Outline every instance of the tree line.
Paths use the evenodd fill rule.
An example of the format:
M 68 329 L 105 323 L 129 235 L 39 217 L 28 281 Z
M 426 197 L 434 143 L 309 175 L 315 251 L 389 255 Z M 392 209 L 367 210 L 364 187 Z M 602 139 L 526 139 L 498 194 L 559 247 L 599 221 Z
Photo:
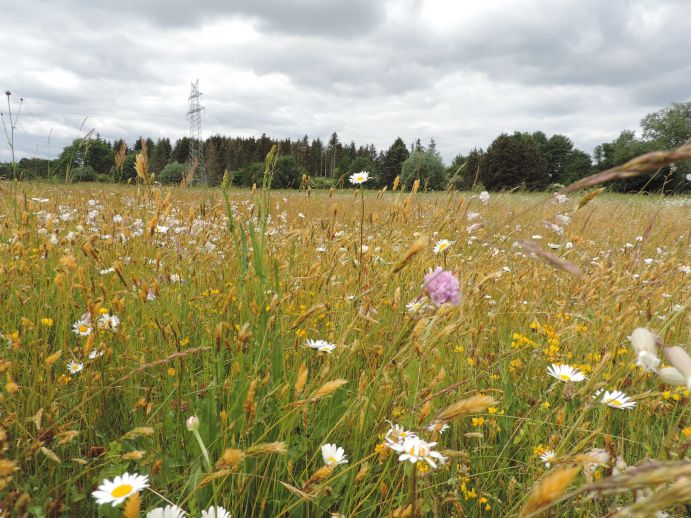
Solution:
M 418 179 L 422 187 L 432 190 L 448 189 L 527 190 L 544 190 L 566 185 L 594 172 L 612 167 L 649 151 L 678 147 L 691 137 L 691 102 L 680 102 L 648 115 L 641 121 L 640 138 L 634 131 L 624 130 L 615 140 L 595 146 L 592 156 L 576 148 L 567 136 L 556 134 L 548 137 L 544 132 L 500 134 L 485 149 L 475 148 L 465 155 L 458 154 L 449 165 L 444 164 L 433 139 L 426 145 L 417 140 L 408 145 L 399 137 L 386 149 L 378 150 L 371 144 L 342 143 L 335 132 L 327 140 L 303 138 L 276 140 L 264 134 L 257 138 L 214 135 L 204 141 L 205 168 L 210 186 L 219 185 L 227 170 L 236 186 L 250 186 L 261 183 L 264 167 L 264 158 L 273 145 L 277 145 L 281 156 L 276 163 L 272 184 L 278 188 L 295 188 L 303 185 L 306 177 L 315 189 L 347 184 L 347 175 L 364 170 L 371 174 L 367 187 L 391 186 L 397 176 L 401 186 L 408 187 Z M 12 164 L 0 164 L 0 177 L 62 181 L 132 182 L 136 180 L 135 159 L 145 146 L 149 161 L 149 170 L 164 184 L 180 183 L 188 167 L 191 142 L 187 136 L 172 143 L 169 138 L 140 138 L 132 147 L 122 140 L 111 142 L 97 135 L 71 142 L 55 160 L 24 158 L 13 169 Z M 611 189 L 622 192 L 657 192 L 674 193 L 691 191 L 691 164 L 687 162 L 663 169 L 653 176 L 645 175 L 611 183 Z

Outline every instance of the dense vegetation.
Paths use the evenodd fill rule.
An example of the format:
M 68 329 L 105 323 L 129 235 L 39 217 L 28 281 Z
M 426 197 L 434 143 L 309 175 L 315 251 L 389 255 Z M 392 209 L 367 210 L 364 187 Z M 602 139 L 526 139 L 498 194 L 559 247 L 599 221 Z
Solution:
M 640 138 L 633 131 L 625 130 L 614 141 L 598 145 L 591 156 L 575 147 L 567 136 L 556 134 L 549 137 L 542 132 L 505 134 L 499 135 L 485 150 L 477 148 L 464 155 L 457 155 L 448 167 L 444 164 L 433 140 L 425 146 L 418 140 L 409 146 L 398 137 L 387 150 L 377 150 L 374 145 L 342 144 L 335 132 L 325 143 L 321 139 L 275 140 L 267 136 L 245 138 L 216 135 L 205 140 L 205 164 L 210 186 L 219 185 L 226 170 L 232 173 L 233 185 L 250 186 L 258 182 L 266 155 L 275 143 L 283 156 L 276 170 L 273 187 L 294 188 L 303 185 L 303 177 L 308 176 L 313 187 L 329 187 L 336 184 L 343 185 L 346 175 L 364 170 L 371 173 L 370 187 L 391 186 L 398 175 L 405 186 L 420 178 L 424 189 L 443 190 L 450 185 L 458 189 L 486 189 L 492 191 L 512 189 L 539 190 L 570 183 L 597 170 L 606 169 L 648 151 L 676 148 L 691 137 L 691 101 L 673 104 L 641 120 Z M 142 138 L 131 147 L 121 140 L 110 143 L 96 135 L 92 138 L 75 140 L 56 160 L 21 159 L 15 172 L 9 163 L 0 165 L 0 177 L 18 176 L 24 179 L 53 179 L 57 181 L 88 181 L 129 182 L 135 178 L 135 157 L 144 144 L 147 148 L 150 169 L 163 184 L 178 184 L 182 178 L 189 158 L 190 139 L 185 137 L 172 144 L 168 138 L 158 139 Z M 691 183 L 687 178 L 691 168 L 688 162 L 661 170 L 656 176 L 615 182 L 609 188 L 622 192 L 648 191 L 674 193 L 691 191 Z
M 378 516 L 539 516 L 543 506 L 556 505 L 552 517 L 614 516 L 653 515 L 662 509 L 681 517 L 691 492 L 689 389 L 691 361 L 677 344 L 688 344 L 689 271 L 688 240 L 689 206 L 685 200 L 589 193 L 568 198 L 538 193 L 491 194 L 396 192 L 227 190 L 97 184 L 55 185 L 1 181 L 0 222 L 0 515 L 17 516 L 181 517 L 177 510 L 161 511 L 167 500 L 198 518 L 211 506 L 222 506 L 235 517 Z M 528 250 L 549 250 L 562 270 L 534 259 Z M 402 441 L 402 429 L 417 434 Z M 418 455 L 409 462 L 400 450 Z

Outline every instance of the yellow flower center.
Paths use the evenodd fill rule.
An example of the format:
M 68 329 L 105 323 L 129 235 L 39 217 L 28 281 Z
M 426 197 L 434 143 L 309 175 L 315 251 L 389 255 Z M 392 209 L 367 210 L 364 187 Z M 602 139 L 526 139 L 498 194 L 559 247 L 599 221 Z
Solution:
M 570 381 L 571 377 L 566 374 L 561 374 L 560 377 L 561 380 L 566 381 Z
M 618 407 L 622 405 L 621 401 L 617 400 L 618 399 L 614 399 L 610 401 L 610 405 L 611 404 Z
M 331 456 L 326 458 L 328 459 L 327 460 L 331 463 L 337 463 L 337 459 L 335 457 Z
M 127 484 L 123 484 L 114 488 L 111 493 L 111 496 L 115 498 L 120 498 L 124 496 L 129 494 L 133 489 L 132 485 Z
M 88 327 L 84 325 L 80 325 L 79 329 L 80 333 L 84 333 L 87 332 L 88 328 Z

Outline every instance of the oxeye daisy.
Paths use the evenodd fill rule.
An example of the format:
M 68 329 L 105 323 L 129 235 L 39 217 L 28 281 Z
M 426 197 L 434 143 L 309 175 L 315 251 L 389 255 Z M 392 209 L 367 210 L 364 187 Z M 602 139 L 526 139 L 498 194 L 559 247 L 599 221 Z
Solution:
M 349 178 L 350 183 L 356 185 L 360 185 L 366 182 L 369 178 L 369 173 L 365 171 L 362 171 L 358 173 L 353 173 Z
M 614 392 L 605 391 L 601 399 L 601 403 L 602 403 L 613 408 L 622 409 L 634 409 L 637 403 L 633 401 L 622 392 L 620 391 L 612 391 Z
M 447 424 L 443 424 L 436 422 L 432 422 L 427 428 L 428 431 L 433 432 L 437 432 L 441 435 L 451 427 Z
M 318 339 L 320 340 L 313 340 L 309 339 L 305 342 L 307 346 L 320 352 L 324 352 L 331 353 L 336 348 L 335 344 L 330 343 L 324 340 Z
M 438 241 L 437 241 L 435 245 L 433 250 L 434 254 L 438 254 L 441 252 L 443 252 L 453 244 L 452 242 L 446 239 L 442 239 Z
M 98 324 L 99 328 L 107 330 L 114 332 L 116 331 L 120 323 L 120 319 L 116 315 L 112 315 L 107 312 L 99 317 Z
M 67 369 L 70 374 L 75 374 L 81 372 L 83 368 L 83 364 L 79 362 L 73 360 L 67 363 Z
M 332 466 L 348 463 L 347 456 L 346 456 L 343 448 L 339 447 L 335 444 L 324 444 L 321 449 L 322 455 L 325 465 Z
M 550 468 L 551 464 L 555 458 L 556 456 L 555 451 L 550 449 L 547 450 L 543 451 L 544 452 L 540 454 L 540 460 L 544 463 L 545 467 L 546 468 Z
M 406 438 L 415 436 L 417 435 L 413 432 L 405 430 L 402 426 L 398 425 L 391 424 L 390 428 L 385 435 L 385 440 L 384 445 L 392 449 L 397 449 L 393 446 L 401 446 Z
M 174 505 L 166 505 L 168 506 L 156 508 L 146 513 L 146 518 L 183 518 L 186 514 L 182 509 Z
M 202 511 L 201 518 L 231 518 L 231 514 L 224 508 L 220 506 L 212 506 L 207 509 Z
M 406 308 L 407 312 L 412 314 L 430 309 L 433 307 L 426 303 L 424 299 L 420 298 L 422 299 L 414 300 L 406 304 Z
M 104 352 L 100 350 L 96 349 L 94 349 L 89 352 L 88 357 L 89 359 L 93 359 L 92 360 L 97 358 L 103 356 Z
M 399 461 L 408 461 L 414 464 L 420 461 L 425 461 L 430 467 L 434 468 L 438 467 L 436 461 L 442 464 L 447 460 L 441 453 L 431 450 L 438 443 L 434 442 L 427 442 L 414 435 L 406 438 L 403 443 L 390 446 L 393 450 L 400 452 Z
M 548 374 L 560 381 L 567 382 L 579 382 L 585 380 L 585 376 L 579 370 L 572 367 L 568 365 L 564 365 L 552 364 L 547 370 Z
M 84 337 L 88 336 L 92 333 L 93 329 L 89 320 L 83 318 L 73 323 L 73 331 L 76 335 Z
M 135 474 L 130 475 L 127 471 L 121 476 L 117 476 L 111 481 L 106 479 L 92 495 L 98 505 L 109 503 L 114 507 L 119 505 L 132 495 L 148 487 L 148 476 Z

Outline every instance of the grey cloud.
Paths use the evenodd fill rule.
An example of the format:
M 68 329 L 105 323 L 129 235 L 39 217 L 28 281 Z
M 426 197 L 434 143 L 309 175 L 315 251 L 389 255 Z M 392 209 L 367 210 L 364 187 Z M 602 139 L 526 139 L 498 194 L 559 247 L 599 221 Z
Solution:
M 50 149 L 76 136 L 85 116 L 105 137 L 134 139 L 140 134 L 182 136 L 188 131 L 184 114 L 189 82 L 200 76 L 206 97 L 205 134 L 222 133 L 326 136 L 335 130 L 345 139 L 387 145 L 399 134 L 408 142 L 419 136 L 424 142 L 434 135 L 446 159 L 475 145 L 486 146 L 499 130 L 541 129 L 568 134 L 580 146 L 588 148 L 627 129 L 634 129 L 642 116 L 669 103 L 689 99 L 691 5 L 685 0 L 577 1 L 526 0 L 520 3 L 498 1 L 462 12 L 458 19 L 440 28 L 436 19 L 424 19 L 422 0 L 327 0 L 207 1 L 195 6 L 181 0 L 124 1 L 114 4 L 77 0 L 23 1 L 4 11 L 4 29 L 0 35 L 1 89 L 9 88 L 28 99 L 18 138 L 24 152 L 47 149 L 45 133 L 56 127 Z M 7 159 L 7 145 L 0 139 L 0 159 Z M 249 35 L 232 32 L 241 25 Z

